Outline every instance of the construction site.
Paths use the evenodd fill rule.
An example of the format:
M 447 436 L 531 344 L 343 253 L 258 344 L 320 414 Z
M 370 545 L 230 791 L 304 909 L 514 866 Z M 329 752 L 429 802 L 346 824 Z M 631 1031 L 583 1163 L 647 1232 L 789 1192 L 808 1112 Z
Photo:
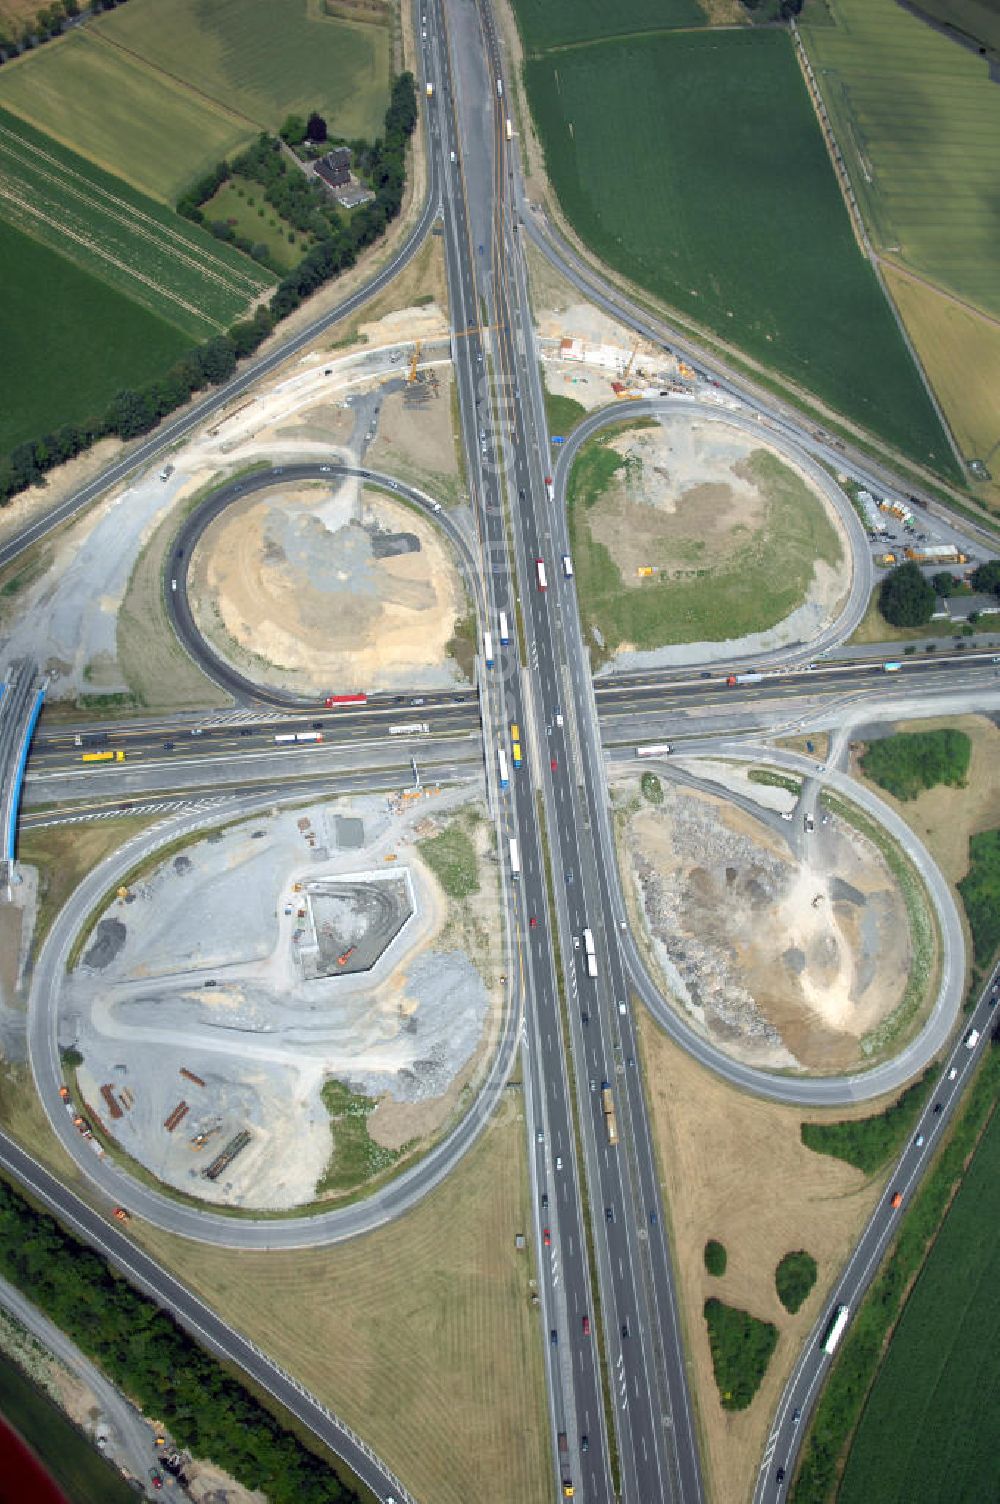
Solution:
M 488 1057 L 502 1010 L 496 864 L 488 843 L 479 847 L 481 904 L 471 926 L 420 855 L 419 841 L 480 808 L 470 790 L 427 788 L 276 813 L 203 835 L 114 897 L 89 934 L 59 1002 L 59 1038 L 82 1056 L 67 1101 L 82 1131 L 126 1152 L 166 1185 L 203 1200 L 238 1208 L 285 1210 L 313 1202 L 336 1149 L 337 1127 L 323 1102 L 327 1082 L 378 1103 L 367 1122 L 372 1142 L 414 1153 L 452 1118 Z
M 662 780 L 662 803 L 646 802 L 633 776 L 617 785 L 618 833 L 636 926 L 667 998 L 711 1040 L 741 1061 L 777 1069 L 840 1072 L 872 1061 L 871 1043 L 902 1000 L 913 955 L 905 900 L 880 850 L 838 815 L 826 812 L 807 833 L 796 811 L 797 794 L 779 783 L 751 782 L 744 767 L 691 758 L 680 765 L 700 786 Z

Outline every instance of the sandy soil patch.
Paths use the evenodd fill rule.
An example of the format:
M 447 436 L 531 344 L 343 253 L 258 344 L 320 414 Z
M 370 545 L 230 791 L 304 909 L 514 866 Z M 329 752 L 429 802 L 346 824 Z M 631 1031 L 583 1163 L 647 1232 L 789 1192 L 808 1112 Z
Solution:
M 880 1191 L 880 1182 L 866 1182 L 862 1174 L 845 1163 L 807 1151 L 800 1141 L 801 1111 L 749 1097 L 726 1086 L 663 1036 L 642 1009 L 635 1010 L 676 1267 L 687 1358 L 697 1404 L 709 1497 L 721 1504 L 749 1501 L 773 1410 L 801 1346 Z M 702 1308 L 711 1294 L 774 1323 L 780 1331 L 778 1345 L 760 1390 L 747 1412 L 729 1413 L 719 1404 Z M 779 1302 L 774 1285 L 774 1268 L 785 1253 L 802 1248 L 811 1253 L 818 1263 L 818 1282 L 797 1316 L 790 1316 Z M 719 1280 L 707 1275 L 702 1252 L 709 1237 L 720 1240 L 728 1250 L 727 1273 Z M 836 1118 L 865 1116 L 878 1109 L 871 1104 L 827 1115 Z
M 192 557 L 191 598 L 197 623 L 225 658 L 284 687 L 318 693 L 335 686 L 366 690 L 457 683 L 460 675 L 446 648 L 465 606 L 464 586 L 441 533 L 426 517 L 347 481 L 333 492 L 321 486 L 291 488 L 232 507 L 208 527 Z
M 438 366 L 432 370 L 418 372 L 419 386 L 408 387 L 406 392 L 394 392 L 382 401 L 377 434 L 366 455 L 368 463 L 414 484 L 444 504 L 454 505 L 465 497 L 465 491 L 456 446 L 454 385 L 450 366 Z
M 669 993 L 706 1035 L 740 1058 L 774 1066 L 826 1071 L 847 1069 L 862 1062 L 861 1039 L 886 1018 L 901 1001 L 911 951 L 904 903 L 880 854 L 853 829 L 832 817 L 795 850 L 790 821 L 773 830 L 749 813 L 710 796 L 665 784 L 663 805 L 640 804 L 625 822 L 623 838 L 636 904 Z M 762 787 L 763 805 L 792 804 L 792 795 Z

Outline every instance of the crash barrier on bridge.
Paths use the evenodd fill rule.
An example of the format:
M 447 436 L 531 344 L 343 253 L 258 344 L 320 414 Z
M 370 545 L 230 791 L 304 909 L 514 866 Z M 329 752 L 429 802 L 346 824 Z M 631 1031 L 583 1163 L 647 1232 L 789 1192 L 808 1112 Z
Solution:
M 37 694 L 25 728 L 11 790 L 9 815 L 4 840 L 3 860 L 11 864 L 15 858 L 16 835 L 23 782 L 31 740 L 41 712 L 45 694 L 44 684 Z

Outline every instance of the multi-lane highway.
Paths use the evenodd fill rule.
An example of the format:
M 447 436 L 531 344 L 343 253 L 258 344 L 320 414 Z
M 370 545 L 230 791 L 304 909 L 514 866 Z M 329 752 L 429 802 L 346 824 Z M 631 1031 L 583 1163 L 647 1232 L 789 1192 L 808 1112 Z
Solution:
M 843 1307 L 847 1312 L 846 1331 L 893 1240 L 922 1177 L 944 1135 L 963 1092 L 983 1052 L 990 1048 L 1000 994 L 1000 971 L 995 971 L 983 988 L 960 1038 L 942 1060 L 937 1083 L 889 1178 L 887 1189 L 871 1216 L 812 1329 L 779 1402 L 754 1489 L 754 1504 L 784 1497 L 784 1485 L 791 1477 L 831 1360 L 824 1343 L 836 1315 Z
M 74 1150 L 72 1127 L 56 1109 L 59 1071 L 52 1000 L 75 930 L 125 864 L 204 820 L 194 796 L 226 794 L 228 815 L 274 802 L 276 758 L 296 792 L 382 786 L 401 777 L 412 754 L 440 779 L 459 779 L 484 766 L 502 856 L 511 941 L 511 994 L 503 1040 L 483 1093 L 469 1117 L 420 1164 L 365 1203 L 294 1223 L 230 1219 L 138 1187 L 107 1161 L 85 1166 L 107 1196 L 192 1237 L 263 1248 L 345 1238 L 397 1215 L 442 1178 L 477 1135 L 521 1049 L 554 1456 L 581 1499 L 694 1502 L 702 1497 L 699 1463 L 657 1173 L 631 1013 L 636 991 L 668 1027 L 662 1002 L 629 935 L 609 819 L 604 741 L 628 744 L 640 725 L 665 721 L 697 750 L 714 745 L 693 722 L 708 709 L 762 720 L 760 703 L 870 692 L 881 667 L 838 663 L 776 670 L 745 696 L 717 670 L 636 675 L 593 686 L 570 574 L 559 563 L 568 550 L 563 490 L 573 448 L 609 416 L 589 418 L 553 471 L 525 272 L 522 237 L 531 236 L 596 300 L 660 343 L 676 337 L 601 289 L 526 211 L 511 133 L 501 54 L 488 3 L 419 5 L 421 72 L 435 85 L 425 109 L 430 192 L 418 225 L 398 255 L 367 287 L 130 452 L 121 464 L 0 550 L 0 564 L 126 474 L 182 437 L 390 280 L 441 213 L 453 330 L 452 348 L 475 536 L 442 513 L 485 630 L 505 611 L 513 628 L 492 672 L 480 668 L 479 695 L 381 697 L 359 710 L 330 712 L 246 680 L 210 653 L 191 620 L 184 581 L 191 550 L 211 514 L 277 478 L 361 476 L 437 513 L 434 500 L 377 472 L 335 466 L 289 467 L 235 483 L 192 517 L 178 537 L 164 584 L 168 607 L 182 640 L 239 703 L 297 713 L 326 737 L 323 746 L 281 753 L 273 740 L 287 720 L 214 717 L 44 731 L 31 763 L 31 799 L 65 798 L 82 785 L 81 747 L 101 736 L 126 751 L 126 762 L 86 775 L 87 797 L 145 798 L 185 790 L 188 801 L 178 814 L 91 873 L 58 918 L 37 966 L 29 1023 L 31 1061 L 57 1130 Z M 851 596 L 825 638 L 781 655 L 811 657 L 850 631 L 870 593 L 870 560 L 852 510 L 842 511 L 856 563 Z M 289 1406 L 332 1443 L 375 1488 L 403 1493 L 353 1439 L 299 1393 Z M 842 465 L 844 455 L 786 411 L 774 416 L 753 393 L 749 404 L 807 468 L 817 459 Z M 212 1343 L 278 1392 L 274 1371 L 230 1331 L 196 1312 L 196 1323 Z M 43 1192 L 93 1240 L 123 1258 L 123 1240 L 52 1184 Z M 496 752 L 512 721 L 525 733 L 526 769 L 505 791 L 496 776 Z M 900 676 L 934 688 L 952 669 L 942 659 L 907 663 Z M 946 1034 L 960 948 L 948 919 L 946 938 L 954 963 L 934 1021 Z M 168 1305 L 189 1297 L 148 1260 L 139 1274 Z M 782 1409 L 766 1466 L 793 1453 L 796 1434 Z M 393 719 L 413 720 L 417 708 L 429 731 L 384 750 Z M 600 1101 L 605 1082 L 616 1099 L 618 1139 L 612 1142 Z M 835 1093 L 844 1083 L 791 1083 L 789 1100 L 813 1101 L 810 1086 Z M 35 1186 L 39 1172 L 7 1145 L 5 1162 Z M 794 1382 L 810 1397 L 818 1375 L 807 1353 Z M 872 1266 L 877 1240 L 848 1267 L 846 1281 Z M 586 929 L 594 935 L 595 977 L 580 939 Z M 374 763 L 366 775 L 355 772 L 360 750 Z M 863 1095 L 872 1074 L 851 1084 L 847 1095 Z M 718 1051 L 706 1063 L 727 1073 Z M 995 673 L 984 660 L 972 672 Z

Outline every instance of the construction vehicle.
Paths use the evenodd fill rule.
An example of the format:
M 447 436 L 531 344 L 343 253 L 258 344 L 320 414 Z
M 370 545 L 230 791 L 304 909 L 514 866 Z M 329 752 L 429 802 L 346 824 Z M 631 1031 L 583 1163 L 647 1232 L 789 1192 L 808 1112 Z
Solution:
M 921 564 L 964 564 L 968 562 L 968 556 L 962 553 L 954 545 L 928 545 L 921 547 L 906 547 L 905 554 L 907 559 Z
M 682 360 L 678 362 L 678 371 L 681 377 L 692 382 L 696 376 L 695 370 Z
M 337 962 L 338 966 L 344 967 L 352 955 L 354 954 L 356 947 L 352 945 L 339 956 Z
M 412 384 L 416 379 L 418 363 L 422 345 L 421 341 L 417 340 L 415 344 L 409 367 L 407 380 L 408 384 Z
M 608 1081 L 604 1080 L 601 1086 L 601 1103 L 604 1116 L 608 1142 L 611 1147 L 617 1145 L 618 1139 L 616 1116 L 612 1090 Z
M 128 1223 L 131 1219 L 130 1214 L 123 1206 L 116 1206 L 113 1210 L 113 1215 L 117 1220 Z
M 566 1432 L 560 1431 L 557 1438 L 559 1461 L 560 1479 L 563 1497 L 568 1498 L 573 1497 L 575 1492 L 571 1474 L 569 1451 Z
M 895 554 L 891 552 L 887 552 L 879 555 L 876 555 L 874 561 L 877 566 L 886 568 L 894 566 L 898 562 Z

